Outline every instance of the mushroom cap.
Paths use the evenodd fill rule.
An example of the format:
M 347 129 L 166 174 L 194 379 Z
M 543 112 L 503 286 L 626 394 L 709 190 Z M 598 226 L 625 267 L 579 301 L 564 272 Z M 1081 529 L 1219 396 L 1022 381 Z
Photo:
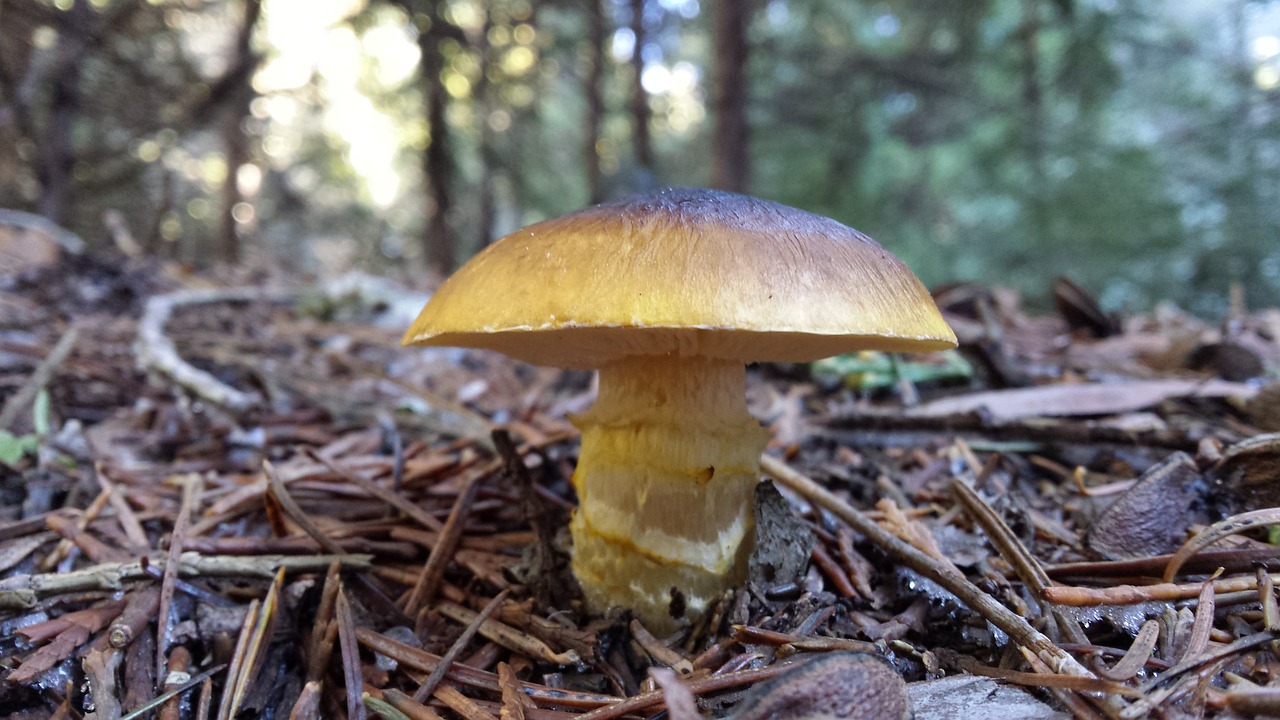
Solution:
M 503 237 L 480 252 L 442 284 L 403 338 L 404 343 L 491 349 L 530 363 L 568 368 L 593 368 L 626 356 L 671 354 L 751 361 L 798 362 L 867 349 L 922 352 L 954 347 L 957 341 L 927 291 L 906 265 L 864 234 L 828 218 L 745 195 L 705 189 L 670 189 L 592 207 L 532 225 Z

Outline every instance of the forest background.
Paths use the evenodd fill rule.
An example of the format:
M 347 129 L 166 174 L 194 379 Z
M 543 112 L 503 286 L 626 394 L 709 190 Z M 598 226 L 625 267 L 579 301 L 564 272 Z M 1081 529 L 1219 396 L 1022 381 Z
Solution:
M 531 222 L 606 199 L 665 185 L 708 185 L 743 191 L 834 217 L 879 239 L 932 285 L 967 280 L 1011 286 L 1044 301 L 1051 279 L 1064 274 L 1097 294 L 1107 309 L 1141 311 L 1166 298 L 1211 318 L 1223 312 L 1233 284 L 1252 307 L 1280 305 L 1280 2 L 1236 0 L 702 0 L 0 0 L 0 207 L 41 214 L 81 235 L 92 249 L 122 248 L 195 265 L 268 267 L 317 276 L 357 268 L 426 285 L 493 239 Z

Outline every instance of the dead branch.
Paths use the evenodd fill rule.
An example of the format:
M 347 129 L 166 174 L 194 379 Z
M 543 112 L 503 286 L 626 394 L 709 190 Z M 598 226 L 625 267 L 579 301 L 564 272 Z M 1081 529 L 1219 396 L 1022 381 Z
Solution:
M 98 565 L 71 572 L 13 576 L 0 581 L 0 612 L 31 609 L 41 599 L 67 593 L 120 590 L 127 583 L 154 579 L 149 566 L 165 567 L 165 560 L 156 558 L 130 562 Z M 327 555 L 305 556 L 266 555 L 253 557 L 233 556 L 204 556 L 193 553 L 183 553 L 179 560 L 179 577 L 232 577 L 270 579 L 281 569 L 290 574 L 300 572 L 323 572 L 332 562 L 339 561 L 344 570 L 368 570 L 374 558 L 370 555 Z
M 260 405 L 263 399 L 257 394 L 242 391 L 224 384 L 208 372 L 198 369 L 182 359 L 171 340 L 165 335 L 164 328 L 175 309 L 185 306 L 215 303 L 278 302 L 286 301 L 289 296 L 276 292 L 250 288 L 222 288 L 212 289 L 184 290 L 149 298 L 138 326 L 135 348 L 137 365 L 141 370 L 162 375 L 203 399 L 236 412 L 246 411 Z

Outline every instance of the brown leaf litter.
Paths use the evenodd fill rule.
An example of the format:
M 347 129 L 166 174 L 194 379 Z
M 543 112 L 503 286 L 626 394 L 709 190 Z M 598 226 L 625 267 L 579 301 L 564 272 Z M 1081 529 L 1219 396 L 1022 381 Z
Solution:
M 310 313 L 303 293 L 218 286 L 133 260 L 39 259 L 0 283 L 0 395 L 8 437 L 36 439 L 0 472 L 0 706 L 17 718 L 231 717 L 590 718 L 671 716 L 800 717 L 807 709 L 837 717 L 946 717 L 1012 707 L 1009 717 L 1228 717 L 1280 713 L 1280 614 L 1275 589 L 1280 558 L 1267 533 L 1280 520 L 1274 399 L 1280 396 L 1280 311 L 1234 312 L 1218 327 L 1165 307 L 1143 317 L 1109 317 L 1068 280 L 1054 286 L 1058 317 L 1030 317 L 1008 291 L 959 285 L 938 293 L 976 375 L 971 383 L 872 391 L 824 382 L 798 367 L 753 369 L 753 409 L 777 429 L 764 467 L 781 491 L 757 502 L 771 553 L 758 556 L 749 586 L 724 598 L 706 618 L 671 637 L 656 637 L 629 616 L 585 618 L 564 568 L 576 434 L 565 416 L 590 402 L 590 377 L 523 366 L 486 353 L 400 348 L 398 330 L 365 311 Z

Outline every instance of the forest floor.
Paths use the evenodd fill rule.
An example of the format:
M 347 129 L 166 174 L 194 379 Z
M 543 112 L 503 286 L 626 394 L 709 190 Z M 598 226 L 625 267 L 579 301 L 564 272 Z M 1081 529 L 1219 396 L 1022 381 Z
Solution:
M 0 706 L 11 718 L 356 717 L 422 718 L 805 717 L 963 717 L 1246 717 L 1280 712 L 1280 610 L 1275 589 L 1280 552 L 1267 531 L 1280 512 L 1280 311 L 1235 307 L 1221 326 L 1164 307 L 1144 316 L 1109 318 L 1070 282 L 1044 289 L 1058 311 L 1030 317 L 1014 292 L 965 284 L 936 295 L 963 344 L 957 353 L 895 359 L 868 354 L 807 366 L 753 366 L 748 403 L 773 434 L 764 468 L 780 491 L 759 497 L 762 555 L 748 584 L 680 634 L 657 638 L 630 617 L 586 618 L 562 578 L 578 435 L 566 418 L 591 403 L 591 376 L 518 364 L 487 352 L 400 347 L 400 334 L 426 298 L 373 277 L 291 286 L 261 274 L 214 280 L 146 259 L 67 256 L 29 259 L 0 279 Z

